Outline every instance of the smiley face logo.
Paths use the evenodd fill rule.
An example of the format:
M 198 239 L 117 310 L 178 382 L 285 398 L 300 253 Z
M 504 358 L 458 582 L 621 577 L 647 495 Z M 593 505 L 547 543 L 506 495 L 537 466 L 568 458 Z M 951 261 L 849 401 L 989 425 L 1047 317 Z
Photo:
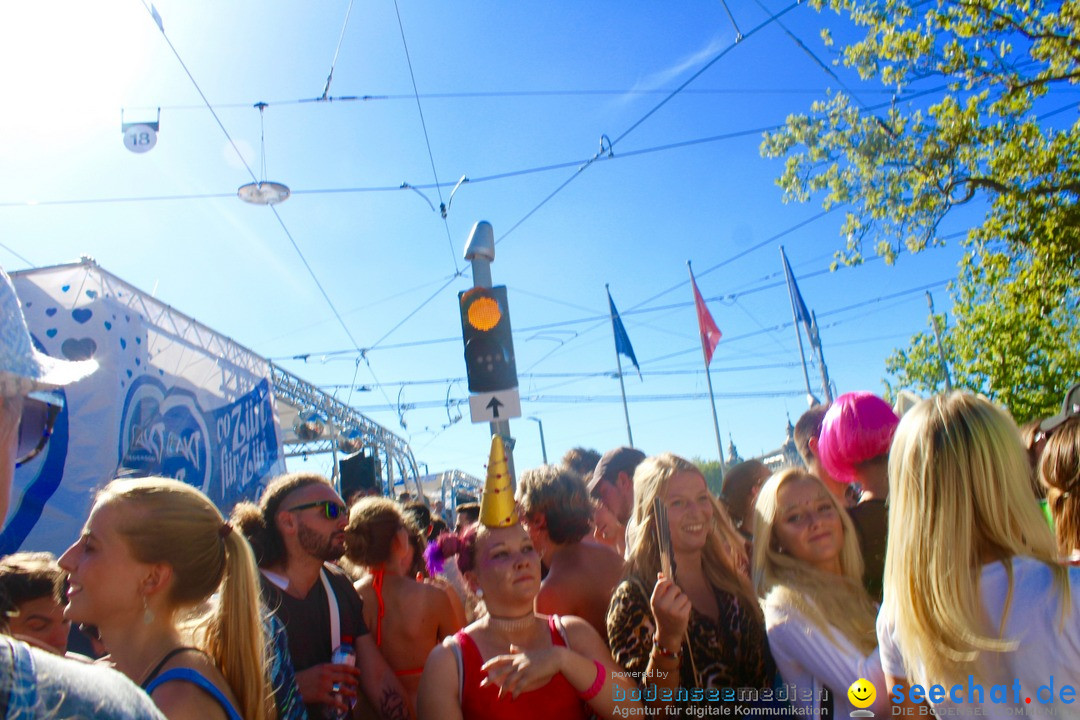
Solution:
M 847 694 L 850 703 L 857 708 L 866 708 L 873 704 L 876 698 L 876 689 L 874 685 L 865 679 L 860 678 L 849 687 Z

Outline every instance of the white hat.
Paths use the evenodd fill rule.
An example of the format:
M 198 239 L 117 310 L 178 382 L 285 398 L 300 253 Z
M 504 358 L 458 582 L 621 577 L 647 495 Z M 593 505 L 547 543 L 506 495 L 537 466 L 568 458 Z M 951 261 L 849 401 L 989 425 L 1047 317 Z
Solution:
M 0 396 L 7 397 L 22 396 L 34 391 L 55 388 L 73 383 L 89 375 L 98 368 L 97 360 L 71 361 L 54 358 L 37 351 L 34 347 L 20 304 L 10 277 L 0 267 L 0 345 Z

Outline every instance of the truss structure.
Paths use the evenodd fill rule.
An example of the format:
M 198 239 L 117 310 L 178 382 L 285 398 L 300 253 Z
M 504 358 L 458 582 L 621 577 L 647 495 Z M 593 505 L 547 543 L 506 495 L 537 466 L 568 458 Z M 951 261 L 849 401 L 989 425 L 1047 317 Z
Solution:
M 382 479 L 387 489 L 392 489 L 396 478 L 418 486 L 418 464 L 407 442 L 347 405 L 240 344 L 153 297 L 103 269 L 91 258 L 84 256 L 79 262 L 18 272 L 12 275 L 27 275 L 84 268 L 87 273 L 79 292 L 89 290 L 111 298 L 142 318 L 174 346 L 191 351 L 191 358 L 198 356 L 201 362 L 212 361 L 211 377 L 219 375 L 221 396 L 230 402 L 249 391 L 254 383 L 270 376 L 285 457 L 338 451 L 338 438 L 345 433 L 359 434 L 363 447 L 381 459 L 387 475 Z M 297 416 L 310 411 L 318 412 L 327 422 L 327 432 L 315 439 L 306 441 L 298 437 L 292 428 Z

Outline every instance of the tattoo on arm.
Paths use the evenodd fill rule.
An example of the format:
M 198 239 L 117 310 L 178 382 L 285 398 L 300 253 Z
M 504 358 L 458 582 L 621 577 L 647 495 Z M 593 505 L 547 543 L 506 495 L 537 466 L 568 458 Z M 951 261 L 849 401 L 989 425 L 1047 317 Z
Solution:
M 410 720 L 410 715 L 405 700 L 399 692 L 392 688 L 386 687 L 383 692 L 383 696 L 380 703 L 379 711 L 380 715 L 383 720 Z

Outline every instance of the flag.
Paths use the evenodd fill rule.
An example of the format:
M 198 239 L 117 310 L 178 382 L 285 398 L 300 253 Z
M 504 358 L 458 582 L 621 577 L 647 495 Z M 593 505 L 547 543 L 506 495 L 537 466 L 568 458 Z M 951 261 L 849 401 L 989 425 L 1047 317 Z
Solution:
M 610 311 L 612 321 L 616 352 L 629 358 L 632 363 L 637 370 L 640 379 L 641 374 L 639 365 L 624 326 L 610 294 L 610 290 L 606 286 L 609 301 Z
M 690 274 L 694 292 L 697 316 L 706 366 L 710 364 L 714 352 L 721 338 L 722 334 L 711 315 L 699 290 L 691 269 Z
M 812 321 L 810 313 L 807 309 L 797 285 L 787 259 L 786 254 L 782 246 L 781 247 L 782 259 L 790 296 L 793 306 L 796 321 L 804 323 L 809 336 L 811 333 L 811 325 Z

